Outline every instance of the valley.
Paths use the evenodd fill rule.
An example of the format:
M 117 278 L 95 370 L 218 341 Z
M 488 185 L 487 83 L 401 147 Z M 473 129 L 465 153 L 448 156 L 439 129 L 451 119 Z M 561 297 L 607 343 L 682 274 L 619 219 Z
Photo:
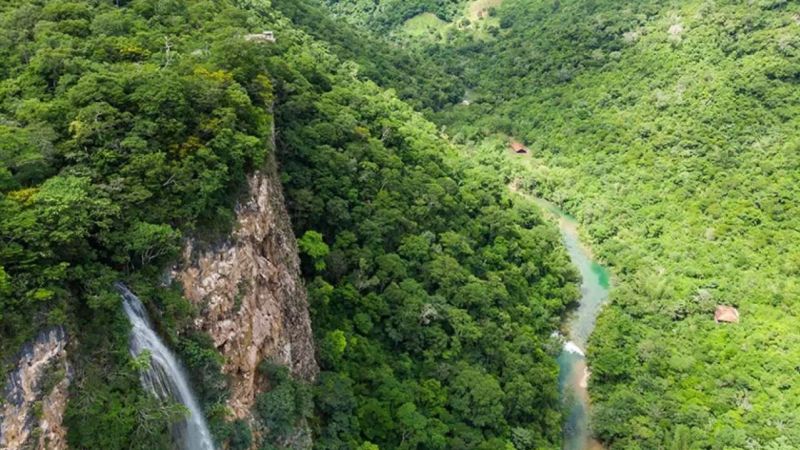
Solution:
M 577 309 L 571 312 L 565 324 L 564 346 L 557 360 L 559 365 L 559 389 L 565 405 L 564 432 L 564 440 L 563 449 L 568 450 L 594 450 L 604 448 L 594 437 L 591 427 L 591 401 L 588 389 L 591 362 L 586 359 L 587 346 L 598 316 L 609 295 L 611 276 L 605 268 L 592 259 L 591 251 L 581 242 L 576 220 L 543 199 L 536 201 L 557 222 L 563 238 L 564 243 L 573 265 L 577 267 L 581 277 L 581 296 Z
M 166 0 L 37 0 L 0 3 L 0 380 L 0 448 L 213 449 L 432 450 L 454 449 L 777 450 L 800 449 L 800 246 L 800 4 L 783 0 Z

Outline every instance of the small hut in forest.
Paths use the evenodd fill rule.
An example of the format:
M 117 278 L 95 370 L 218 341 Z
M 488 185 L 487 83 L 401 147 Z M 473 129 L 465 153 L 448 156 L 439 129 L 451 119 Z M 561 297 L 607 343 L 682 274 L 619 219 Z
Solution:
M 715 311 L 714 318 L 716 323 L 724 322 L 729 323 L 739 323 L 739 313 L 737 309 L 730 306 L 718 305 Z
M 518 141 L 514 140 L 513 139 L 510 143 L 511 148 L 515 153 L 520 154 L 526 154 L 530 151 L 529 150 L 525 145 Z

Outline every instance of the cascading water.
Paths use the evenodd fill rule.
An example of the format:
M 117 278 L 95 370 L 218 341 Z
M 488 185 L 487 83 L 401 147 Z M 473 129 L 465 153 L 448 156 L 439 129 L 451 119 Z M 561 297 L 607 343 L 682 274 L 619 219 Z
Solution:
M 214 450 L 214 444 L 202 413 L 188 383 L 187 378 L 179 362 L 154 331 L 142 302 L 120 282 L 114 286 L 122 294 L 124 311 L 132 325 L 130 344 L 131 355 L 137 356 L 146 351 L 150 353 L 151 360 L 150 367 L 140 375 L 143 387 L 163 401 L 176 401 L 188 408 L 189 414 L 187 418 L 173 427 L 173 436 L 178 447 L 187 450 Z

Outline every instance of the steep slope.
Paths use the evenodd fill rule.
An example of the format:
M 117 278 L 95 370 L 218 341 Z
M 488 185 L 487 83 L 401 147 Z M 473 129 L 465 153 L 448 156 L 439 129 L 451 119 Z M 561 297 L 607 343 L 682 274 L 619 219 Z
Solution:
M 72 369 L 68 362 L 66 349 L 67 339 L 63 328 L 57 327 L 42 332 L 30 343 L 23 347 L 14 364 L 15 369 L 10 373 L 3 389 L 4 404 L 0 405 L 0 447 L 6 449 L 35 448 L 59 450 L 67 448 L 66 433 L 62 423 L 67 400 L 67 392 L 72 376 Z
M 351 26 L 340 18 L 336 20 L 320 5 L 314 0 L 274 0 L 272 5 L 288 18 L 292 20 L 293 24 L 318 40 L 324 41 L 330 50 L 341 60 L 349 60 L 358 63 L 358 75 L 360 79 L 373 81 L 383 87 L 395 90 L 399 97 L 419 110 L 438 110 L 451 103 L 460 101 L 463 96 L 464 88 L 462 78 L 415 47 L 401 47 L 375 35 L 374 29 L 366 30 Z
M 498 12 L 504 30 L 495 42 L 462 42 L 441 52 L 442 61 L 471 66 L 472 105 L 454 107 L 438 118 L 459 141 L 478 141 L 497 131 L 520 137 L 531 147 L 534 158 L 522 173 L 530 190 L 559 203 L 583 222 L 597 250 L 618 276 L 611 306 L 603 314 L 589 348 L 596 433 L 613 448 L 793 448 L 800 446 L 798 427 L 797 340 L 798 251 L 797 190 L 800 159 L 796 134 L 800 109 L 798 93 L 798 6 L 792 2 L 766 1 L 752 3 L 684 1 L 661 2 L 575 1 L 543 2 L 507 0 Z M 724 325 L 713 321 L 716 305 L 732 305 L 739 308 L 741 323 Z
M 497 136 L 514 136 L 528 144 L 534 156 L 518 171 L 528 190 L 558 203 L 583 222 L 599 255 L 611 265 L 617 277 L 611 306 L 605 311 L 590 345 L 595 432 L 612 448 L 799 448 L 797 363 L 798 273 L 798 164 L 798 80 L 800 12 L 796 3 L 778 0 L 748 2 L 679 0 L 671 1 L 506 0 L 497 8 L 498 32 L 488 39 L 476 39 L 472 32 L 451 33 L 442 41 L 416 40 L 417 52 L 432 55 L 448 72 L 463 74 L 469 100 L 432 117 L 457 141 L 497 155 L 507 151 Z M 326 2 L 336 13 L 354 15 L 352 22 L 384 27 L 380 33 L 400 28 L 402 19 L 386 22 L 388 2 L 343 1 Z M 714 319 L 715 308 L 726 305 L 739 308 L 739 324 L 717 324 Z
M 566 304 L 577 298 L 573 274 L 555 229 L 545 223 L 534 205 L 513 202 L 506 190 L 507 178 L 497 159 L 473 159 L 450 145 L 428 121 L 390 93 L 360 79 L 351 65 L 321 54 L 314 65 L 291 59 L 280 81 L 275 84 L 278 149 L 290 211 L 304 256 L 303 269 L 310 282 L 311 308 L 321 370 L 316 396 L 318 448 L 370 448 L 371 443 L 384 448 L 557 448 L 560 444 L 560 415 L 556 380 L 557 370 L 548 337 L 557 327 Z M 315 79 L 313 95 L 296 89 Z
M 495 159 L 465 160 L 428 121 L 395 96 L 365 78 L 343 48 L 309 36 L 265 1 L 199 2 L 136 0 L 119 4 L 60 0 L 4 5 L 1 19 L 0 148 L 0 307 L 0 354 L 6 371 L 15 369 L 12 356 L 43 328 L 55 323 L 68 329 L 67 355 L 74 370 L 64 422 L 71 448 L 170 448 L 170 426 L 182 412 L 145 394 L 138 376 L 148 359 L 129 357 L 128 326 L 112 283 L 122 278 L 144 302 L 162 339 L 182 358 L 219 445 L 234 449 L 276 445 L 308 447 L 306 429 L 314 430 L 319 448 L 487 448 L 556 448 L 560 442 L 556 373 L 548 338 L 568 303 L 575 299 L 574 277 L 554 229 L 544 223 L 534 206 L 512 201 L 506 192 L 507 175 Z M 311 286 L 312 323 L 322 370 L 312 398 L 308 383 L 315 375 L 305 298 L 272 159 L 281 161 L 280 176 L 302 252 L 302 274 Z M 165 283 L 164 269 L 178 261 L 176 283 Z M 273 31 L 277 42 L 250 37 L 265 30 Z M 399 76 L 390 75 L 383 84 L 399 84 Z M 272 145 L 274 120 L 278 147 Z
M 311 276 L 311 304 L 322 369 L 316 405 L 321 414 L 320 448 L 354 448 L 364 439 L 389 449 L 401 442 L 401 448 L 497 448 L 512 444 L 521 448 L 556 448 L 560 440 L 560 419 L 554 358 L 547 351 L 548 336 L 556 329 L 565 304 L 575 299 L 574 277 L 553 227 L 546 225 L 534 205 L 512 203 L 494 160 L 483 161 L 483 165 L 457 164 L 452 148 L 437 136 L 434 127 L 393 97 L 384 95 L 374 85 L 351 82 L 323 94 L 306 113 L 290 108 L 278 112 L 278 124 L 293 117 L 305 117 L 281 137 L 290 209 L 307 257 L 304 270 Z
M 288 367 L 292 374 L 307 381 L 313 381 L 318 371 L 314 353 L 305 287 L 300 276 L 297 246 L 285 206 L 273 155 L 264 168 L 248 176 L 247 200 L 238 206 L 235 229 L 230 238 L 206 250 L 195 248 L 192 240 L 186 245 L 181 265 L 174 270 L 172 276 L 182 285 L 184 296 L 200 310 L 193 326 L 208 334 L 225 360 L 223 370 L 231 379 L 231 392 L 228 404 L 236 418 L 248 418 L 257 394 L 264 391 L 269 382 L 259 371 L 259 366 L 265 359 Z
M 0 315 L 2 374 L 11 383 L 27 370 L 12 359 L 24 342 L 35 338 L 37 330 L 57 323 L 68 329 L 69 342 L 59 342 L 74 370 L 64 422 L 71 448 L 169 448 L 169 425 L 182 413 L 171 405 L 161 405 L 140 389 L 138 372 L 146 362 L 128 355 L 128 326 L 112 283 L 124 278 L 148 305 L 162 335 L 184 360 L 219 443 L 246 449 L 254 439 L 245 419 L 257 393 L 280 386 L 296 390 L 298 399 L 307 389 L 268 364 L 289 362 L 294 374 L 310 381 L 316 372 L 303 284 L 299 277 L 295 244 L 283 204 L 274 163 L 266 164 L 272 145 L 272 89 L 265 61 L 281 52 L 276 46 L 248 40 L 247 22 L 292 31 L 277 15 L 256 16 L 229 3 L 137 2 L 121 5 L 74 1 L 50 1 L 4 5 L 2 47 L 0 171 L 0 235 Z M 218 335 L 204 333 L 224 327 L 228 318 L 203 308 L 193 281 L 185 279 L 188 302 L 179 285 L 161 286 L 164 266 L 177 260 L 186 235 L 194 245 L 224 241 L 233 224 L 242 226 L 229 243 L 256 258 L 274 258 L 270 273 L 260 274 L 255 266 L 242 278 L 255 288 L 247 299 L 246 312 L 263 314 L 234 331 L 234 343 L 217 351 Z M 24 420 L 24 433 L 48 437 L 49 426 L 36 412 L 42 394 L 36 374 L 32 374 L 20 411 L 3 414 L 4 439 L 14 419 Z M 227 292 L 217 285 L 215 294 L 235 300 L 238 285 Z M 3 447 L 18 448 L 20 432 Z M 252 419 L 262 436 L 269 429 Z M 33 446 L 46 447 L 58 444 L 34 441 Z M 239 199 L 242 206 L 239 218 L 233 208 Z M 3 403 L 17 397 L 11 388 Z M 270 176 L 248 174 L 265 169 Z M 257 281 L 265 276 L 267 287 Z

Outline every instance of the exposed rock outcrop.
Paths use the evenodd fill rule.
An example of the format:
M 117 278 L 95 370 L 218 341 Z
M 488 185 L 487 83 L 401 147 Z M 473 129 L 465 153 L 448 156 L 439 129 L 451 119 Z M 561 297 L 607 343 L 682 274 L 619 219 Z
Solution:
M 20 352 L 13 369 L 7 376 L 0 403 L 0 448 L 9 450 L 20 449 L 42 449 L 53 450 L 66 449 L 66 431 L 63 427 L 62 420 L 66 406 L 68 389 L 72 376 L 66 353 L 67 338 L 63 328 L 55 327 L 40 333 L 35 340 L 25 345 Z
M 248 177 L 249 192 L 247 201 L 236 207 L 237 221 L 235 230 L 228 240 L 209 249 L 198 250 L 194 242 L 189 242 L 185 248 L 181 264 L 172 274 L 183 286 L 185 296 L 202 310 L 195 322 L 196 327 L 208 333 L 225 358 L 224 371 L 231 376 L 233 383 L 229 406 L 238 418 L 248 417 L 256 395 L 265 388 L 257 373 L 258 365 L 266 358 L 288 366 L 294 376 L 311 381 L 319 371 L 316 364 L 305 288 L 301 278 L 297 245 L 286 209 L 274 158 L 270 157 L 266 167 Z

